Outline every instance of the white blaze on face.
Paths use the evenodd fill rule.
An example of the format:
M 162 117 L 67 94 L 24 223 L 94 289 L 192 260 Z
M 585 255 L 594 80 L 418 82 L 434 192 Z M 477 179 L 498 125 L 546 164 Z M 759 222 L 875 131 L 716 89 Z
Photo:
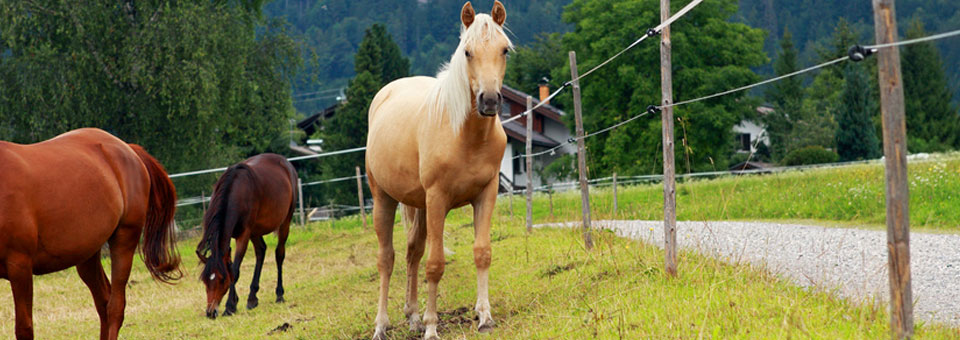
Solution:
M 209 278 L 209 281 L 212 281 L 216 278 L 216 274 L 214 273 L 212 273 Z

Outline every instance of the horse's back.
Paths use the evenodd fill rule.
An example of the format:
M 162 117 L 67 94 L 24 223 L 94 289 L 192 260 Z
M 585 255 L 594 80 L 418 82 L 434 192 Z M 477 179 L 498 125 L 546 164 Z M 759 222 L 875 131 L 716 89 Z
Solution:
M 252 169 L 256 176 L 258 191 L 262 195 L 258 199 L 258 210 L 256 222 L 259 226 L 260 234 L 268 233 L 282 226 L 281 224 L 288 220 L 291 215 L 295 197 L 296 173 L 292 165 L 282 156 L 270 153 L 266 153 L 251 157 L 243 162 Z
M 423 123 L 431 120 L 424 104 L 428 92 L 437 82 L 436 78 L 419 76 L 398 79 L 383 87 L 376 95 L 370 106 L 366 156 L 367 170 L 378 187 L 400 202 L 411 205 L 422 206 L 425 196 L 419 177 L 418 133 Z
M 0 248 L 35 255 L 34 272 L 43 273 L 64 269 L 90 257 L 107 240 L 127 213 L 132 210 L 134 215 L 145 216 L 149 182 L 142 164 L 127 144 L 102 130 L 94 129 L 78 129 L 43 142 L 27 145 L 4 143 L 0 149 L 0 234 L 8 235 L 0 240 L 9 244 Z M 128 209 L 139 204 L 140 209 Z

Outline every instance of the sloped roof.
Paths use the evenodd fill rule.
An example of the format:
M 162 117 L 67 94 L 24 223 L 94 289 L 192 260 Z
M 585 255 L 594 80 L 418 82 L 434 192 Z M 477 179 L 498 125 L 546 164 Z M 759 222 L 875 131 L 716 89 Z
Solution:
M 527 94 L 503 84 L 501 92 L 505 99 L 518 103 L 525 107 Z M 564 112 L 549 104 L 545 104 L 535 110 L 536 113 L 555 121 L 563 123 L 561 117 L 565 115 Z M 533 106 L 537 106 L 540 102 L 534 95 L 533 102 Z M 518 115 L 521 112 L 517 112 Z

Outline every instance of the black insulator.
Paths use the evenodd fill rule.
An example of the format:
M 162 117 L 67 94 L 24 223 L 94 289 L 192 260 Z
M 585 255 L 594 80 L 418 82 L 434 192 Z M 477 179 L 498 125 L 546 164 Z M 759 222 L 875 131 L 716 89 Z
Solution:
M 662 32 L 661 31 L 654 28 L 649 28 L 646 33 L 648 37 L 650 37 L 658 35 Z
M 647 108 L 647 112 L 650 114 L 655 114 L 661 111 L 662 110 L 658 107 L 654 105 L 649 105 Z
M 848 55 L 851 61 L 858 62 L 864 60 L 868 56 L 872 54 L 877 51 L 874 49 L 869 49 L 864 47 L 860 45 L 855 45 L 848 50 Z

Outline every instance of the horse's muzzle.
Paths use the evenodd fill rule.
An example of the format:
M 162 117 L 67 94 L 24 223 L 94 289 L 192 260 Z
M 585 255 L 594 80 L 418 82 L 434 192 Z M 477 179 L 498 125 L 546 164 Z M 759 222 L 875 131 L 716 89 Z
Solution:
M 492 117 L 500 114 L 503 100 L 502 96 L 498 91 L 495 96 L 491 95 L 485 95 L 482 91 L 477 97 L 477 104 L 478 112 L 483 116 Z

